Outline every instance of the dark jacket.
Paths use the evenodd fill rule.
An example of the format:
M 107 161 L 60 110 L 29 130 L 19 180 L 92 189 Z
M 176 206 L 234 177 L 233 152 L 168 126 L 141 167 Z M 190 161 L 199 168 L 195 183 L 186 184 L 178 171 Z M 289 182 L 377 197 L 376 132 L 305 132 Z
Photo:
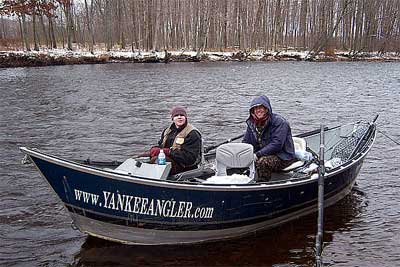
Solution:
M 281 116 L 272 112 L 272 108 L 269 99 L 265 96 L 259 96 L 252 100 L 249 110 L 249 114 L 252 108 L 259 105 L 262 105 L 267 108 L 269 114 L 264 128 L 261 133 L 261 142 L 258 141 L 257 135 L 256 126 L 252 118 L 251 113 L 247 121 L 247 129 L 242 142 L 251 144 L 257 157 L 269 155 L 276 155 L 283 160 L 290 160 L 295 158 L 294 146 L 290 126 L 288 122 Z
M 201 137 L 200 133 L 196 130 L 192 130 L 186 137 L 184 141 L 179 150 L 175 149 L 170 149 L 170 155 L 171 159 L 184 168 L 189 167 L 193 167 L 193 165 L 198 164 L 201 159 Z M 171 130 L 168 135 L 164 148 L 171 148 L 175 139 L 176 135 L 184 129 L 184 127 L 177 129 L 173 122 L 169 128 Z M 159 147 L 163 147 L 162 144 L 163 144 L 165 129 L 162 133 L 160 141 L 158 143 Z

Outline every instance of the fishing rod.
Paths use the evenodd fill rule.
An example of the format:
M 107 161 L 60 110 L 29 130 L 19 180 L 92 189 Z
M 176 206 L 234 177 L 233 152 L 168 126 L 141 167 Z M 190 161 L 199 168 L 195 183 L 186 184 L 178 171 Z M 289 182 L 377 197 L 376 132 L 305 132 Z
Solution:
M 89 158 L 85 159 L 76 159 L 70 160 L 79 164 L 92 165 L 104 167 L 116 167 L 122 164 L 124 162 L 115 160 L 111 161 L 97 160 L 93 160 Z M 220 143 L 213 145 L 204 148 L 204 153 L 206 153 L 224 144 L 229 143 L 243 137 L 244 135 L 245 134 L 241 134 L 241 135 L 228 139 Z M 146 152 L 132 158 L 138 158 L 149 157 L 151 153 L 147 152 Z M 30 164 L 31 162 L 26 154 L 22 161 L 22 164 Z
M 84 160 L 72 160 L 79 163 L 88 165 L 105 166 L 113 167 L 114 166 L 116 167 L 122 164 L 124 162 L 116 160 L 110 161 L 96 160 L 92 160 L 89 158 L 88 158 Z M 129 158 L 138 159 L 149 158 L 150 156 L 150 152 L 148 151 Z
M 69 161 L 76 163 L 87 165 L 92 165 L 104 167 L 115 167 L 120 165 L 124 162 L 115 160 L 113 161 L 93 160 L 92 160 L 89 158 L 88 158 L 84 160 L 80 159 L 69 159 Z M 27 154 L 22 158 L 21 163 L 21 164 L 26 165 L 32 164 L 33 163 L 30 157 Z
M 215 145 L 210 146 L 205 148 L 204 151 L 204 153 L 206 153 L 224 144 L 229 143 L 236 140 L 241 138 L 244 137 L 244 134 L 241 134 L 241 135 L 228 139 L 222 142 Z M 316 129 L 308 132 L 296 135 L 293 136 L 298 137 L 304 138 L 303 137 L 315 134 L 320 132 L 320 129 Z M 324 129 L 325 131 L 329 129 L 328 127 L 324 127 Z
M 204 149 L 204 153 L 206 153 L 224 144 L 229 143 L 243 137 L 244 135 L 245 134 L 241 134 L 241 135 L 231 138 L 215 145 L 209 146 L 205 148 Z
M 88 158 L 89 159 L 83 160 L 77 160 L 77 162 L 84 164 L 94 165 L 101 166 L 118 166 L 123 163 L 122 162 L 116 161 L 100 161 L 92 160 Z M 241 134 L 237 136 L 226 140 L 220 143 L 206 147 L 204 148 L 204 152 L 205 154 L 211 151 L 224 144 L 230 143 L 234 141 L 244 137 L 244 134 Z M 319 132 L 320 130 L 321 129 L 317 129 L 301 134 L 295 136 L 300 137 L 302 137 L 314 134 Z M 150 156 L 149 152 L 145 152 L 134 158 L 146 157 Z M 324 131 L 328 130 L 328 127 L 324 127 Z
M 77 162 L 84 164 L 94 165 L 103 166 L 118 166 L 123 163 L 119 161 L 100 161 L 92 160 L 88 158 L 89 159 L 83 160 L 77 160 Z M 244 135 L 245 134 L 241 134 L 241 135 L 228 139 L 220 143 L 206 147 L 204 149 L 204 153 L 206 153 L 224 144 L 229 143 L 238 139 L 242 138 Z M 150 153 L 149 152 L 145 152 L 133 158 L 137 158 L 148 157 L 150 156 Z
M 96 160 L 92 160 L 89 158 L 85 159 L 87 160 L 72 160 L 75 162 L 82 164 L 88 165 L 103 166 L 103 167 L 106 166 L 110 167 L 114 166 L 116 167 L 122 164 L 124 162 L 115 160 L 113 161 L 108 161 Z
M 76 162 L 81 164 L 111 167 L 115 166 L 115 167 L 120 165 L 124 162 L 115 160 L 111 161 L 97 160 L 93 160 L 89 158 L 85 159 L 73 159 L 70 161 Z M 206 147 L 204 148 L 204 152 L 205 154 L 212 150 L 213 150 L 220 146 L 231 142 L 244 137 L 244 133 L 235 137 L 226 140 L 220 143 Z M 308 132 L 296 135 L 294 136 L 299 137 L 303 137 L 311 135 L 320 132 L 320 129 L 316 129 Z M 131 158 L 138 158 L 149 157 L 151 153 L 147 152 L 142 153 L 137 156 Z M 23 158 L 22 163 L 25 164 L 29 164 L 31 163 L 27 155 Z M 325 131 L 329 129 L 328 127 L 324 127 Z

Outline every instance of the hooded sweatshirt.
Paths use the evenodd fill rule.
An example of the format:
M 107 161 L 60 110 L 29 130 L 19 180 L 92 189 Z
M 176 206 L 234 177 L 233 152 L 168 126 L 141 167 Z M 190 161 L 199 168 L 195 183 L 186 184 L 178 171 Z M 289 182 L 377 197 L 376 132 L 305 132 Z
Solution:
M 273 113 L 269 99 L 265 96 L 259 96 L 252 100 L 249 110 L 250 115 L 246 122 L 247 124 L 247 129 L 243 139 L 244 144 L 245 143 L 251 144 L 257 157 L 260 157 L 270 155 L 276 155 L 283 160 L 291 160 L 295 158 L 294 146 L 291 131 L 290 125 L 283 117 L 278 114 Z M 268 116 L 264 127 L 261 132 L 261 138 L 258 139 L 256 127 L 253 117 L 252 119 L 251 109 L 260 105 L 264 106 L 268 112 Z

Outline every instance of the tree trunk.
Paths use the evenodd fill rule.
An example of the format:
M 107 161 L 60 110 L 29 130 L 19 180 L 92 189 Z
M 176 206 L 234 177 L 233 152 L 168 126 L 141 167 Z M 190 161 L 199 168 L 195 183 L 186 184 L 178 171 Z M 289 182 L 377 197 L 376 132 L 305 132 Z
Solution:
M 5 39 L 6 37 L 5 26 L 4 19 L 3 15 L 0 15 L 1 19 L 1 28 L 0 35 L 0 39 Z
M 93 15 L 92 11 L 93 7 L 93 0 L 91 2 L 90 11 L 89 13 L 89 8 L 87 2 L 87 0 L 84 1 L 86 18 L 88 32 L 89 38 L 89 49 L 90 53 L 94 54 L 94 41 L 93 26 L 92 22 L 93 22 Z
M 325 47 L 329 42 L 333 36 L 334 33 L 345 15 L 346 14 L 349 3 L 350 0 L 343 0 L 345 1 L 340 14 L 339 14 L 335 24 L 333 28 L 331 29 L 329 33 L 325 34 L 323 34 L 321 39 L 317 41 L 317 46 L 315 46 L 316 48 L 310 51 L 307 57 L 309 60 L 313 60 Z M 324 16 L 323 21 L 325 18 Z
M 72 51 L 73 50 L 72 45 L 73 31 L 73 27 L 72 10 L 73 0 L 67 0 L 64 5 L 64 9 L 66 26 L 67 44 L 67 49 Z
M 133 52 L 136 50 L 134 49 L 139 47 L 138 41 L 139 43 L 138 36 L 138 31 L 136 26 L 137 24 L 137 15 L 135 12 L 135 1 L 131 1 L 130 4 L 131 10 L 130 8 L 131 14 L 131 24 L 132 22 L 131 29 L 131 40 L 132 52 Z
M 51 47 L 54 49 L 58 48 L 57 47 L 57 42 L 54 29 L 54 21 L 52 17 L 50 16 L 48 17 L 49 27 L 49 32 Z
M 27 51 L 31 51 L 28 35 L 27 27 L 26 22 L 26 18 L 25 14 L 21 14 L 22 22 L 22 32 L 23 40 L 25 47 Z
M 106 46 L 107 52 L 110 52 L 113 46 L 112 35 L 111 29 L 112 25 L 111 26 L 112 21 L 111 14 L 111 10 L 110 1 L 106 1 L 105 12 L 106 20 L 105 18 L 106 36 Z
M 49 40 L 44 21 L 43 16 L 44 15 L 40 14 L 39 18 L 42 31 L 42 33 L 45 39 L 46 47 L 49 48 Z
M 38 42 L 36 26 L 37 22 L 36 24 L 36 16 L 35 11 L 34 9 L 32 16 L 32 27 L 33 35 L 34 45 L 34 49 L 35 51 L 39 51 L 39 47 Z

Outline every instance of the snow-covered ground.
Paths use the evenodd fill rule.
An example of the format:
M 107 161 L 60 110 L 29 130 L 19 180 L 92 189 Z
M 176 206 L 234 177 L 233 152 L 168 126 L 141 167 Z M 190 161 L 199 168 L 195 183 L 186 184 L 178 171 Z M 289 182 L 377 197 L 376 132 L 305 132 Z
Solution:
M 98 62 L 106 63 L 112 61 L 133 61 L 146 62 L 163 61 L 167 59 L 171 61 L 189 61 L 197 59 L 201 61 L 264 61 L 287 60 L 307 60 L 309 56 L 309 51 L 297 51 L 293 50 L 281 51 L 264 51 L 260 50 L 252 51 L 220 52 L 207 52 L 187 51 L 183 50 L 179 51 L 168 51 L 168 58 L 165 51 L 152 51 L 148 52 L 142 51 L 112 51 L 96 50 L 93 54 L 87 51 L 81 50 L 70 51 L 65 49 L 43 49 L 39 51 L 0 51 L 0 66 L 19 66 L 24 65 L 24 60 L 40 60 L 41 64 L 37 65 L 43 65 L 48 59 L 49 65 L 61 63 L 54 63 L 60 61 L 66 64 L 87 63 L 94 63 Z M 354 55 L 347 51 L 335 51 L 334 55 L 325 56 L 323 52 L 314 59 L 317 60 L 327 60 L 336 61 L 355 60 L 375 60 L 379 61 L 386 60 L 400 60 L 400 55 L 395 53 L 386 53 L 381 56 L 378 52 L 368 53 L 358 53 Z M 14 64 L 10 61 L 16 61 L 16 57 L 20 62 Z M 29 62 L 29 66 L 35 65 L 35 63 Z

